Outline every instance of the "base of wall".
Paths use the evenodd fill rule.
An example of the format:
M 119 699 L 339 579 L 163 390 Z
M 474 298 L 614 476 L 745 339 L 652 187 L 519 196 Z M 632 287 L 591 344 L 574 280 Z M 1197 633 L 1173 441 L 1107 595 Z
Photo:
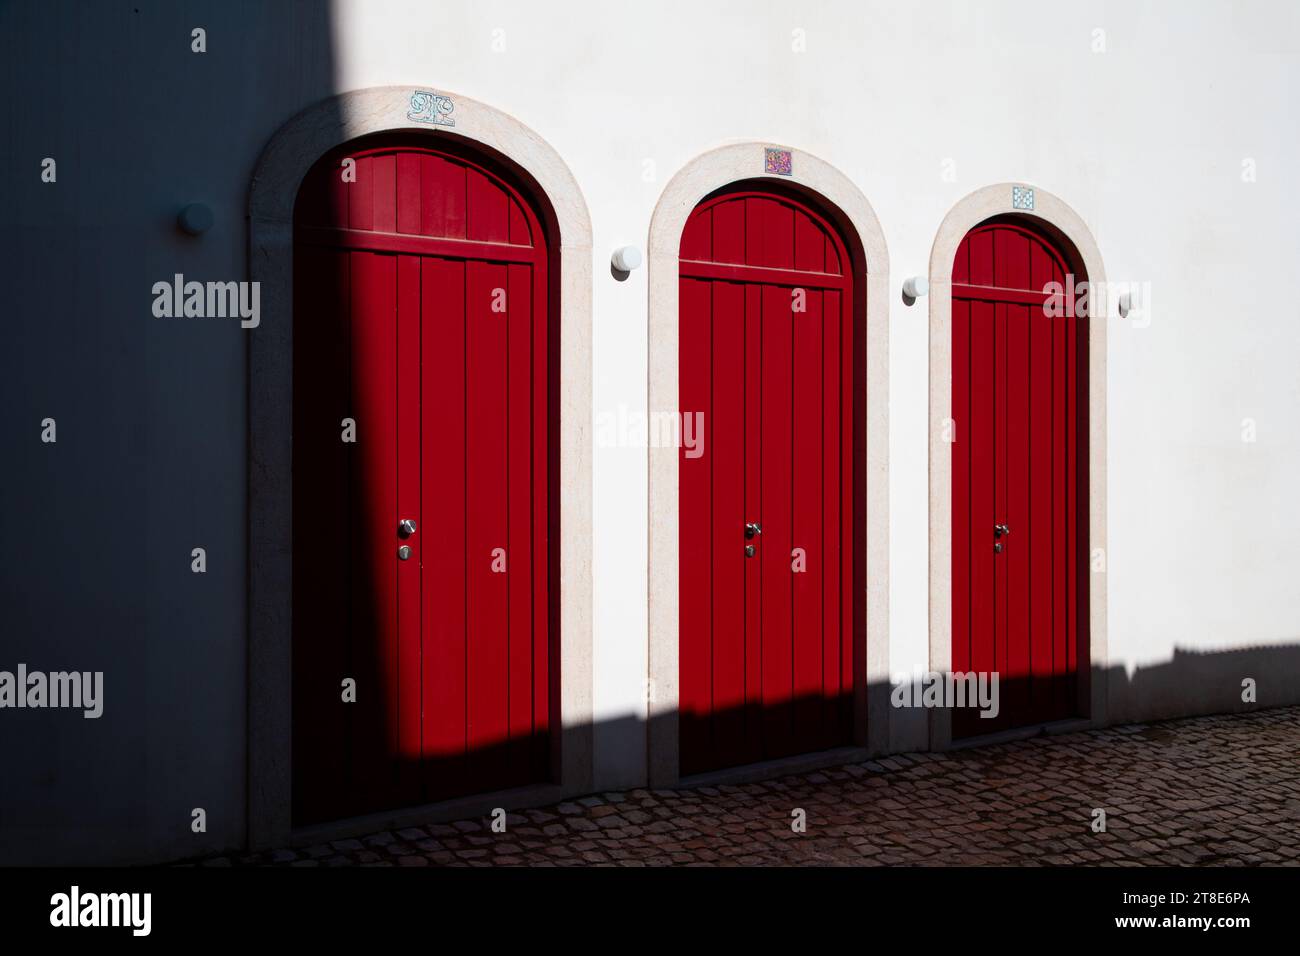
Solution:
M 549 805 L 575 795 L 566 792 L 559 784 L 544 784 L 459 798 L 452 800 L 389 811 L 293 829 L 290 835 L 289 846 L 304 847 L 330 842 L 335 840 L 433 823 L 489 816 L 498 808 L 512 811 Z
M 1043 735 L 1056 735 L 1079 732 L 1094 729 L 1100 726 L 1088 718 L 1070 718 L 1064 720 L 1028 725 L 988 734 L 954 740 L 944 749 L 950 751 L 967 749 L 1023 740 Z
M 688 789 L 709 786 L 736 785 L 761 781 L 820 770 L 841 765 L 864 762 L 872 758 L 871 750 L 864 747 L 842 747 L 830 750 L 767 761 L 693 775 L 681 778 L 675 789 Z

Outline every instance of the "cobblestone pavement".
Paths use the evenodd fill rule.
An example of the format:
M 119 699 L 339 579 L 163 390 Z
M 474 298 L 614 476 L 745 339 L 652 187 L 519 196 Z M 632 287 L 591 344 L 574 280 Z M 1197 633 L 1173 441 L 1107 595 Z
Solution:
M 1208 717 L 1090 731 L 940 754 L 910 754 L 751 784 L 682 790 L 608 793 L 508 815 L 506 833 L 493 833 L 486 818 L 417 827 L 298 849 L 206 860 L 203 865 L 471 865 L 1000 865 L 1141 865 L 1300 864 L 1300 707 L 1244 715 Z M 792 810 L 806 810 L 806 833 L 792 831 Z M 1094 808 L 1106 812 L 1106 833 L 1092 832 Z

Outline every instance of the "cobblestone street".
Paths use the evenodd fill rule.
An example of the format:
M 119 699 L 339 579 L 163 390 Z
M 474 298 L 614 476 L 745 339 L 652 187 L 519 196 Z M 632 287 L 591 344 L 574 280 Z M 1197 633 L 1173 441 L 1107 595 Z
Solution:
M 744 785 L 687 790 L 608 793 L 509 815 L 506 833 L 492 833 L 487 818 L 410 828 L 305 848 L 205 860 L 202 865 L 381 866 L 628 865 L 1129 865 L 1300 864 L 1300 708 L 1208 717 L 1069 734 L 942 754 L 913 754 Z M 792 832 L 792 810 L 806 810 L 807 832 Z M 1093 809 L 1106 811 L 1106 833 L 1092 832 Z

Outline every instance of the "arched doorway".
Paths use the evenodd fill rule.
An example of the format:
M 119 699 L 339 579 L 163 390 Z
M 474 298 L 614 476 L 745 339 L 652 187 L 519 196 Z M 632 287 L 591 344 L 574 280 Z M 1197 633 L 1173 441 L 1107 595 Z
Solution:
M 863 446 L 862 329 L 853 321 L 863 282 L 844 237 L 811 195 L 762 179 L 729 186 L 698 203 L 682 230 L 679 257 L 679 383 L 682 432 L 702 439 L 693 446 L 684 442 L 679 454 L 679 682 L 680 771 L 683 776 L 846 745 L 855 741 L 854 699 L 861 663 L 864 559 L 861 516 L 866 479 L 854 453 Z
M 1027 216 L 998 215 L 968 230 L 955 252 L 951 275 L 951 627 L 951 668 L 954 673 L 998 676 L 997 716 L 985 717 L 972 705 L 953 711 L 953 738 L 1088 716 L 1086 670 L 1089 657 L 1089 327 L 1086 271 L 1076 252 L 1043 224 Z
M 292 504 L 293 620 L 293 824 L 300 825 L 554 780 L 551 728 L 558 725 L 558 579 L 557 330 L 550 293 L 555 241 L 526 185 L 484 151 L 450 137 L 393 132 L 352 141 L 324 156 L 304 178 L 294 209 L 294 280 Z

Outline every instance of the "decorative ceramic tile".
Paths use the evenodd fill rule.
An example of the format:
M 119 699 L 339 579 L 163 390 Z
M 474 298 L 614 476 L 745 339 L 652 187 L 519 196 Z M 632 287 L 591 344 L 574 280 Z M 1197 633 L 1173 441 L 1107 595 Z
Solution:
M 773 148 L 765 148 L 765 173 L 786 176 L 792 176 L 792 151 Z
M 457 124 L 450 116 L 454 109 L 454 104 L 450 97 L 422 90 L 412 92 L 407 118 L 413 121 L 453 127 Z
M 1012 205 L 1013 209 L 1026 210 L 1034 210 L 1034 191 L 1032 187 L 1016 186 L 1012 186 Z

